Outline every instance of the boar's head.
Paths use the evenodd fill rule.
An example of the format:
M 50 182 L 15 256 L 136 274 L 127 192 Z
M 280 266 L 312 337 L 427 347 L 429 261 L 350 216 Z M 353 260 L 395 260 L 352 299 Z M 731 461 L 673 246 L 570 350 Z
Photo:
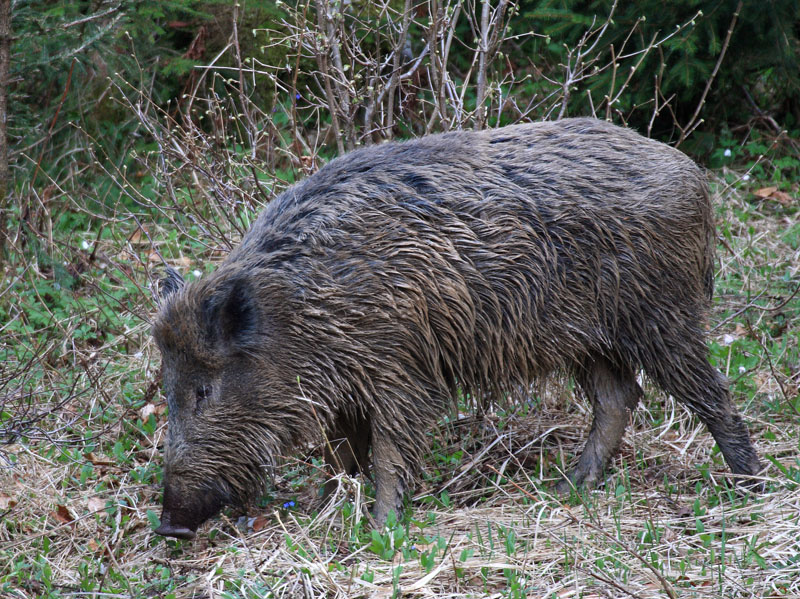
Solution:
M 226 504 L 244 504 L 262 491 L 267 472 L 279 451 L 291 444 L 294 436 L 292 421 L 297 415 L 287 403 L 297 392 L 297 386 L 281 382 L 279 333 L 278 320 L 263 303 L 276 305 L 275 288 L 258 289 L 252 276 L 242 270 L 228 268 L 188 285 L 173 270 L 161 284 L 160 309 L 153 326 L 153 335 L 162 355 L 163 387 L 168 406 L 168 436 L 164 451 L 164 488 L 163 509 L 158 534 L 180 538 L 193 538 L 199 525 L 219 511 Z

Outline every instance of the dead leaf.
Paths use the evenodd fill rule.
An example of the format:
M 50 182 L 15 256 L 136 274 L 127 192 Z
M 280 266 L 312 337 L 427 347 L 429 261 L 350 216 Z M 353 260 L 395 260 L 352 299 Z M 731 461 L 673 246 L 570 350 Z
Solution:
M 141 228 L 137 228 L 129 238 L 129 242 L 135 244 L 140 242 L 142 238 L 145 233 Z
M 764 199 L 770 197 L 773 193 L 777 191 L 777 187 L 773 186 L 761 188 L 753 192 L 757 197 Z
M 150 415 L 154 415 L 157 419 L 165 413 L 166 409 L 166 404 L 162 402 L 157 404 L 148 401 L 139 411 L 139 415 L 142 421 L 146 422 Z
M 174 264 L 183 268 L 184 269 L 188 269 L 191 267 L 192 263 L 189 257 L 185 256 L 182 256 L 174 261 Z
M 0 492 L 0 510 L 4 511 L 8 509 L 12 508 L 17 505 L 18 501 L 8 495 L 4 493 Z
M 776 191 L 769 197 L 775 200 L 781 204 L 786 207 L 791 206 L 794 200 L 790 194 L 786 192 L 782 191 Z
M 65 524 L 73 522 L 75 518 L 74 517 L 69 510 L 65 505 L 60 504 L 56 506 L 56 510 L 50 513 L 59 523 Z
M 776 186 L 769 186 L 756 190 L 753 194 L 762 199 L 769 199 L 777 202 L 786 207 L 791 206 L 795 199 L 792 195 L 784 191 L 780 191 Z
M 262 530 L 266 527 L 270 520 L 265 516 L 259 516 L 254 519 L 252 526 L 254 532 L 258 532 Z
M 300 158 L 301 168 L 305 174 L 309 175 L 313 173 L 316 169 L 316 164 L 314 158 L 311 156 L 301 156 Z
M 43 190 L 41 195 L 43 204 L 47 204 L 53 195 L 56 188 L 54 185 L 49 185 Z
M 106 506 L 106 501 L 102 498 L 98 496 L 90 497 L 87 503 L 88 509 L 92 512 L 98 512 L 104 510 Z
M 146 403 L 139 411 L 139 415 L 142 421 L 146 421 L 150 415 L 155 413 L 155 405 L 152 403 Z

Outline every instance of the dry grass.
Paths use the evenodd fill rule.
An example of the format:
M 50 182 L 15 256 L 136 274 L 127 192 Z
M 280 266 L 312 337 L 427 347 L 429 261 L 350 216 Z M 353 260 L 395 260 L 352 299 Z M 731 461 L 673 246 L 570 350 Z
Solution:
M 717 364 L 729 374 L 761 455 L 769 459 L 764 493 L 753 496 L 727 489 L 727 471 L 708 433 L 680 405 L 650 389 L 603 488 L 566 499 L 550 494 L 551 483 L 581 446 L 590 416 L 588 405 L 571 400 L 568 385 L 551 385 L 537 394 L 538 400 L 513 412 L 466 418 L 434 433 L 427 474 L 402 523 L 382 534 L 372 532 L 365 518 L 370 484 L 342 476 L 337 491 L 324 506 L 316 494 L 323 480 L 317 451 L 288 458 L 271 496 L 242 516 L 229 512 L 205 524 L 195 542 L 166 541 L 151 532 L 159 508 L 160 444 L 166 428 L 162 402 L 152 385 L 159 364 L 143 324 L 135 324 L 102 344 L 64 345 L 81 321 L 99 319 L 111 300 L 53 325 L 60 334 L 45 336 L 31 364 L 5 362 L 4 390 L 35 389 L 35 402 L 8 392 L 3 410 L 6 467 L 0 470 L 0 596 L 5 598 L 62 597 L 558 597 L 800 597 L 800 463 L 798 459 L 798 385 L 800 381 L 800 299 L 792 294 L 800 275 L 796 210 L 753 195 L 739 185 L 727 188 L 720 179 L 717 199 L 724 240 L 710 347 Z M 118 269 L 131 237 L 121 234 L 100 243 L 99 256 Z M 143 290 L 131 311 L 144 315 L 149 309 Z M 27 343 L 14 333 L 13 321 L 5 327 L 11 343 Z M 12 424 L 25 433 L 15 438 Z

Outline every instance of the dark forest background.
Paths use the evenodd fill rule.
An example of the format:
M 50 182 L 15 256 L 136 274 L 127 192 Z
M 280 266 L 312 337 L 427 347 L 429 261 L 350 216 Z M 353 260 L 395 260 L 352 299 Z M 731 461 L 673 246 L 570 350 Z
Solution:
M 114 1 L 10 2 L 11 45 L 7 93 L 8 194 L 3 217 L 7 227 L 32 212 L 31 189 L 42 195 L 51 186 L 73 185 L 106 207 L 121 199 L 108 173 L 121 168 L 136 170 L 137 157 L 155 141 L 135 109 L 145 99 L 171 118 L 200 118 L 187 107 L 192 98 L 219 100 L 222 120 L 252 108 L 261 113 L 252 124 L 260 132 L 286 133 L 277 144 L 291 146 L 293 133 L 328 128 L 334 111 L 340 121 L 359 120 L 370 99 L 354 90 L 346 112 L 339 106 L 332 112 L 326 95 L 323 71 L 318 49 L 310 48 L 302 30 L 318 30 L 320 7 L 340 35 L 345 70 L 337 77 L 343 82 L 391 70 L 395 63 L 380 60 L 394 51 L 406 7 L 410 7 L 399 66 L 423 58 L 413 76 L 397 84 L 392 127 L 375 132 L 357 131 L 338 148 L 395 136 L 406 137 L 444 128 L 442 121 L 429 126 L 415 114 L 420 105 L 431 104 L 436 75 L 424 50 L 432 34 L 449 33 L 448 24 L 437 28 L 429 23 L 460 10 L 445 67 L 455 84 L 467 78 L 479 45 L 482 3 L 329 1 L 301 3 L 252 0 L 240 3 L 182 0 L 159 2 Z M 486 76 L 496 98 L 484 98 L 488 127 L 528 119 L 597 113 L 680 146 L 706 165 L 721 166 L 724 156 L 714 151 L 756 133 L 766 145 L 783 131 L 795 138 L 800 120 L 800 4 L 795 0 L 743 2 L 736 0 L 641 0 L 615 4 L 609 0 L 526 0 L 506 6 L 499 35 L 489 57 Z M 474 74 L 462 98 L 467 115 L 449 126 L 485 126 L 475 108 L 479 91 Z M 248 143 L 246 131 L 227 131 L 226 143 Z M 564 105 L 552 109 L 570 75 L 569 64 L 573 67 Z M 501 110 L 491 104 L 502 91 L 510 98 Z M 582 73 L 575 57 L 582 50 L 589 67 Z M 268 161 L 273 170 L 292 166 L 290 161 Z M 326 158 L 338 149 L 334 142 L 319 150 Z M 348 38 L 359 48 L 348 57 Z M 616 98 L 611 108 L 604 101 L 609 95 Z

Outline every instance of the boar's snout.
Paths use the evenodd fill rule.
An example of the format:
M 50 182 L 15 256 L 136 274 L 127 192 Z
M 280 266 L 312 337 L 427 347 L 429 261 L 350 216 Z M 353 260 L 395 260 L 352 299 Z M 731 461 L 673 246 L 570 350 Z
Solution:
M 190 528 L 186 526 L 172 524 L 172 514 L 165 509 L 162 513 L 160 526 L 154 530 L 156 533 L 163 536 L 172 537 L 180 539 L 193 539 L 196 535 L 197 524 Z
M 191 539 L 195 537 L 197 528 L 206 520 L 215 514 L 228 502 L 226 495 L 212 484 L 203 485 L 192 488 L 173 483 L 168 480 L 165 484 L 163 506 L 160 526 L 155 530 L 156 534 L 183 539 Z

